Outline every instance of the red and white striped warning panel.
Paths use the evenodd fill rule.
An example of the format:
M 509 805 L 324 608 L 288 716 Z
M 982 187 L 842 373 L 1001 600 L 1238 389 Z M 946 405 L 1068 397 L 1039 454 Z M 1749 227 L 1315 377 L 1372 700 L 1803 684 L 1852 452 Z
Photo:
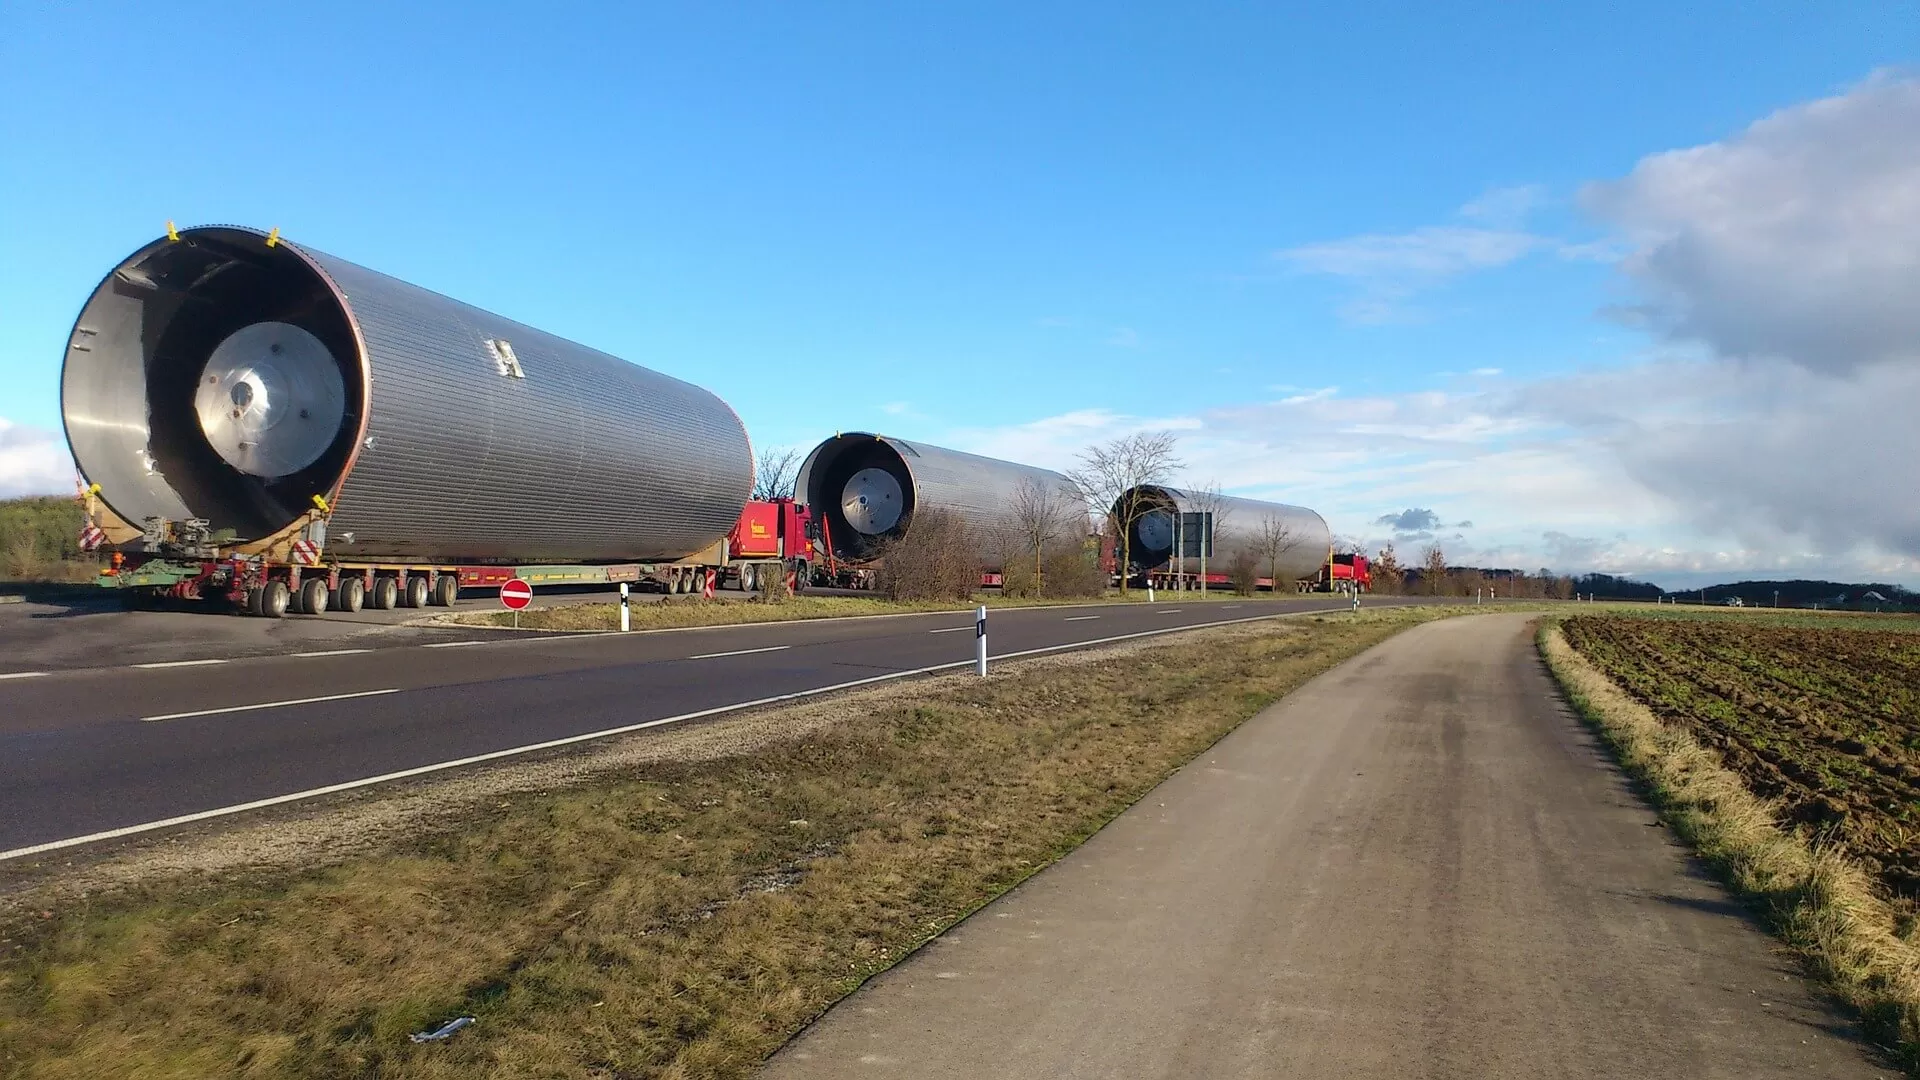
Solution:
M 82 551 L 94 551 L 104 543 L 106 538 L 105 533 L 95 525 L 88 524 L 81 531 L 79 538 L 79 545 Z
M 298 539 L 293 542 L 291 549 L 291 557 L 293 562 L 302 565 L 317 565 L 320 557 L 319 546 L 312 541 L 307 539 Z
M 705 598 L 710 599 L 714 598 L 715 588 L 715 580 L 716 576 L 715 572 L 711 570 L 707 570 L 703 575 L 703 582 L 702 593 Z

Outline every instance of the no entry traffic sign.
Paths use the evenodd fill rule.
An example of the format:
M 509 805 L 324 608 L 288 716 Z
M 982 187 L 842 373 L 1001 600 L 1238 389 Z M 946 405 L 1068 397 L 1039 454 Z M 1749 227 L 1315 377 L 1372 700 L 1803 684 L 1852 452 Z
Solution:
M 533 598 L 533 589 L 529 582 L 523 579 L 513 578 L 500 586 L 500 600 L 505 607 L 516 612 L 527 607 Z

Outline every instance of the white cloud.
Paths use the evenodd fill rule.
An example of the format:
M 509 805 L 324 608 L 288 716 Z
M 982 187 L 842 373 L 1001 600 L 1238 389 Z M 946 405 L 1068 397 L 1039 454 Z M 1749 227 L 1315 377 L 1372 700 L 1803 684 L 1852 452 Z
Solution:
M 1138 348 L 1141 344 L 1140 336 L 1134 329 L 1127 327 L 1117 327 L 1107 339 L 1107 344 L 1125 348 Z
M 910 403 L 897 401 L 880 404 L 880 411 L 890 416 L 903 416 L 912 413 L 913 409 Z
M 1920 81 L 1877 76 L 1845 94 L 1783 109 L 1725 141 L 1648 156 L 1621 180 L 1587 186 L 1580 199 L 1591 212 L 1619 227 L 1633 249 L 1621 266 L 1645 301 L 1625 314 L 1676 339 L 1702 343 L 1720 356 L 1747 359 L 1784 359 L 1810 368 L 1838 372 L 1877 362 L 1911 362 L 1920 357 L 1920 128 Z
M 75 473 L 72 459 L 61 436 L 45 430 L 16 424 L 0 417 L 0 497 L 41 494 L 63 494 L 73 490 Z

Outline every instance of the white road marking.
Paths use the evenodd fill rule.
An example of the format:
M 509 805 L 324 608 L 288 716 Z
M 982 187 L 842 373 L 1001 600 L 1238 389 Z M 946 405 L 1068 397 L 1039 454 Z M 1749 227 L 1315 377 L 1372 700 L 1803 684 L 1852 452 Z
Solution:
M 0 862 L 290 803 L 413 777 L 625 734 L 681 722 L 784 703 L 873 684 L 974 666 L 973 658 L 921 668 L 890 673 L 668 717 L 446 761 L 317 788 L 4 851 L 0 851 Z M 1001 654 L 992 658 L 1006 660 L 1172 633 L 1286 617 L 1303 612 L 1279 612 L 1208 623 L 1144 631 Z M 390 690 L 369 692 L 375 694 L 398 692 Z
M 941 628 L 928 631 L 929 633 L 936 634 L 974 630 L 977 628 L 971 624 L 967 626 Z
M 428 648 L 442 648 L 471 646 L 489 644 L 489 642 L 473 640 L 456 641 L 427 643 L 421 647 Z
M 1082 621 L 1095 620 L 1101 618 L 1101 616 L 1095 615 L 1082 616 L 1068 617 L 1063 620 L 1068 622 L 1077 621 Z
M 0 673 L 0 680 L 33 678 L 45 676 L 50 673 L 43 671 L 26 671 L 20 672 Z
M 401 692 L 401 688 L 385 689 L 234 706 L 142 717 L 143 722 L 156 722 L 246 711 L 261 710 L 315 703 L 385 695 Z
M 223 664 L 229 662 L 227 659 L 199 659 L 165 662 L 152 662 L 131 665 L 132 667 L 142 669 L 160 669 Z
M 1157 613 L 1164 614 L 1179 613 L 1184 609 L 1161 609 Z
M 368 653 L 374 651 L 370 649 L 339 649 L 335 650 L 313 651 L 290 654 L 295 657 L 308 658 L 324 657 Z
M 727 657 L 785 650 L 792 646 L 777 646 L 694 655 L 687 659 L 702 659 Z

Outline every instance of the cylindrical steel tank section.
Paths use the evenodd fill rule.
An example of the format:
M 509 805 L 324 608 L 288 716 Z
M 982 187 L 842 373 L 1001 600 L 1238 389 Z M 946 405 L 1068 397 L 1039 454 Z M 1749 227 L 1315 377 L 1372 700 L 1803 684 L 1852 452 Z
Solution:
M 1141 571 L 1165 568 L 1176 555 L 1176 514 L 1193 515 L 1208 509 L 1215 517 L 1209 572 L 1224 572 L 1227 561 L 1241 548 L 1251 548 L 1261 554 L 1259 574 L 1266 577 L 1269 566 L 1258 542 L 1269 521 L 1286 533 L 1285 548 L 1278 560 L 1277 588 L 1285 583 L 1313 577 L 1331 555 L 1331 532 L 1319 513 L 1303 507 L 1228 496 L 1210 496 L 1175 488 L 1156 485 L 1133 489 L 1116 504 L 1115 515 L 1134 495 L 1145 512 L 1138 516 L 1130 529 L 1130 562 Z M 1180 545 L 1187 553 L 1187 571 L 1197 573 L 1200 532 L 1199 518 L 1188 517 L 1183 520 L 1194 524 L 1179 530 Z
M 1001 552 L 988 539 L 996 529 L 1011 528 L 1018 519 L 1015 508 L 1026 484 L 1053 491 L 1063 521 L 1076 528 L 1087 520 L 1086 503 L 1066 476 L 1048 470 L 874 434 L 846 432 L 820 443 L 804 460 L 796 480 L 796 497 L 823 521 L 836 558 L 858 561 L 876 555 L 883 543 L 906 535 L 916 512 L 938 507 L 951 511 L 982 537 L 981 568 L 997 571 Z
M 65 429 L 78 465 L 112 511 L 127 521 L 205 519 L 216 536 L 239 545 L 267 539 L 299 523 L 317 494 L 332 504 L 326 550 L 337 557 L 510 562 L 591 562 L 684 557 L 717 542 L 737 521 L 752 483 L 751 452 L 743 423 L 723 401 L 704 389 L 322 253 L 250 229 L 218 226 L 189 229 L 146 246 L 116 266 L 87 301 L 70 336 L 61 384 Z

